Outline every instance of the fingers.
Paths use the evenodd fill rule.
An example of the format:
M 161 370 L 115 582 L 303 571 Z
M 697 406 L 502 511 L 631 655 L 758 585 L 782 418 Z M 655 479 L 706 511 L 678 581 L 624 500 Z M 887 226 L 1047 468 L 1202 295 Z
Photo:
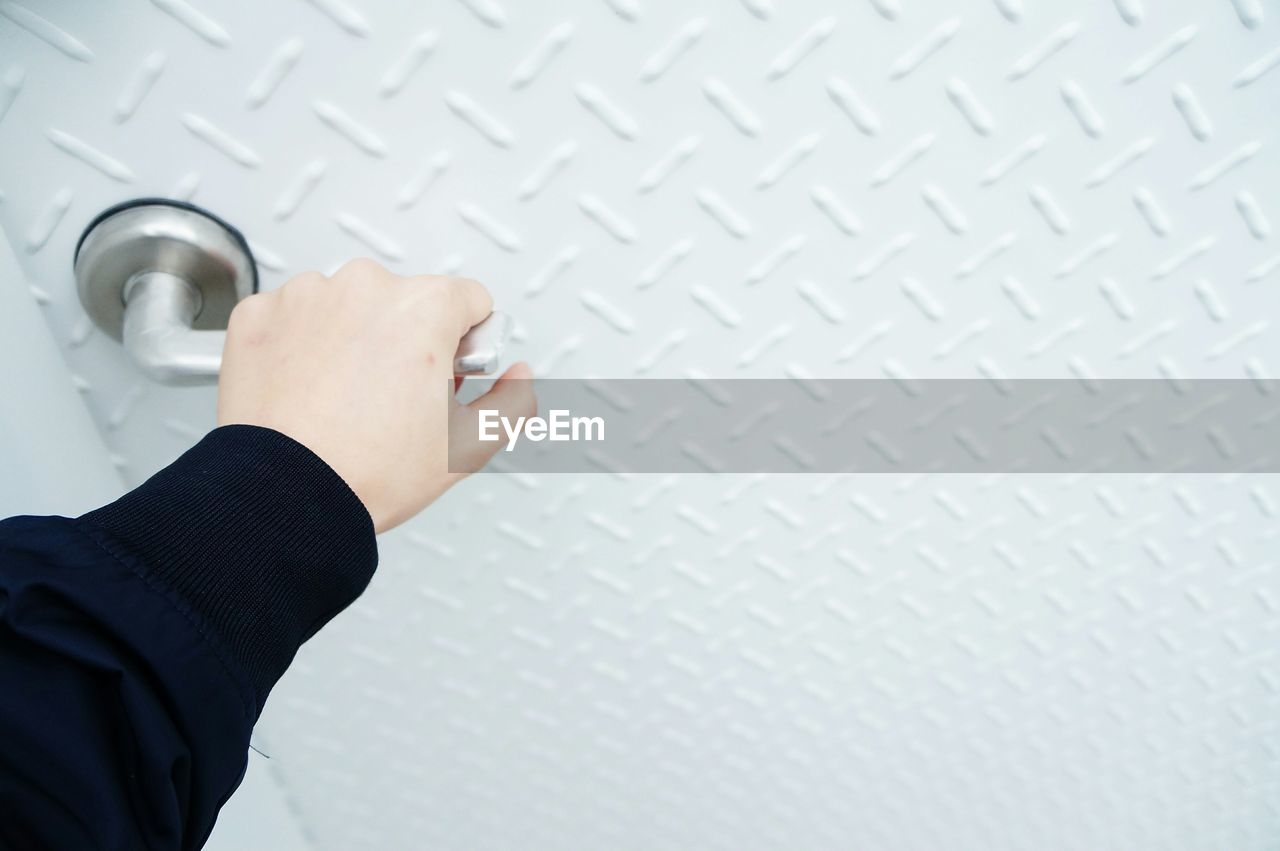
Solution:
M 509 367 L 487 392 L 471 402 L 468 407 L 477 411 L 481 409 L 498 409 L 503 415 L 513 418 L 520 416 L 533 416 L 536 412 L 536 400 L 533 392 L 531 368 L 521 361 Z
M 477 281 L 462 277 L 426 276 L 405 277 L 395 274 L 377 262 L 368 258 L 360 257 L 348 261 L 336 271 L 332 279 L 353 281 L 364 284 L 375 281 L 392 282 L 406 282 L 420 292 L 427 291 L 432 292 L 432 297 L 442 294 L 450 306 L 451 318 L 456 322 L 459 338 L 472 327 L 485 319 L 493 311 L 493 299 L 487 288 Z M 308 283 L 329 280 L 316 273 L 312 272 L 297 276 L 294 280 L 309 279 Z
M 498 411 L 498 416 L 513 422 L 522 417 L 530 417 L 536 415 L 537 407 L 530 367 L 523 363 L 517 363 L 508 368 L 488 391 L 470 403 L 455 410 L 450 427 L 449 468 L 456 473 L 463 474 L 479 470 L 500 449 L 505 445 L 503 441 L 480 441 L 479 436 L 479 414 L 481 410 Z
M 346 289 L 365 298 L 371 297 L 371 289 L 376 285 L 389 286 L 405 306 L 410 304 L 432 322 L 432 326 L 448 333 L 456 333 L 458 340 L 493 312 L 493 299 L 487 288 L 477 281 L 468 278 L 425 275 L 406 277 L 395 274 L 377 262 L 367 258 L 356 258 L 347 262 L 334 273 L 333 281 L 358 284 Z M 331 280 L 311 271 L 297 276 L 283 289 L 297 293 L 311 292 Z M 378 298 L 387 297 L 385 293 Z
M 486 287 L 474 280 L 466 278 L 449 278 L 446 285 L 452 299 L 459 324 L 459 338 L 490 315 L 493 309 L 493 299 Z

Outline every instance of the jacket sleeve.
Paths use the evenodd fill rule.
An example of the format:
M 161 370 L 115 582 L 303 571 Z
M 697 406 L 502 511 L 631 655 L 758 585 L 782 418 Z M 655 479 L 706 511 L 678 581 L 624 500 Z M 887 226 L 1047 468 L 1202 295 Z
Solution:
M 308 448 L 270 429 L 235 424 L 216 429 L 171 465 L 119 500 L 78 518 L 18 517 L 0 521 L 0 849 L 194 849 L 204 845 L 220 808 L 244 777 L 250 733 L 269 693 L 303 642 L 364 591 L 377 563 L 373 525 L 362 503 L 339 476 Z

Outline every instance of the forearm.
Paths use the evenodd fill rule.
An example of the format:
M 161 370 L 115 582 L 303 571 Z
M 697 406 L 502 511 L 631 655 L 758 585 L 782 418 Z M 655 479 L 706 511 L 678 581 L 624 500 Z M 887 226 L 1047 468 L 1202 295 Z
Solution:
M 271 429 L 242 425 L 219 427 L 174 463 L 116 502 L 85 515 L 80 522 L 95 526 L 144 564 L 148 576 L 182 597 L 224 645 L 253 688 L 256 717 L 270 689 L 287 668 L 297 648 L 365 589 L 377 563 L 373 525 L 363 505 L 342 479 L 308 448 Z
M 79 518 L 15 518 L 0 523 L 0 722 L 7 742 L 0 750 L 0 845 L 18 847 L 195 848 L 204 842 L 219 808 L 242 778 L 249 735 L 271 689 L 301 644 L 364 589 L 377 561 L 371 520 L 359 500 L 323 461 L 292 440 L 268 429 L 238 426 L 216 430 L 178 461 L 117 502 Z

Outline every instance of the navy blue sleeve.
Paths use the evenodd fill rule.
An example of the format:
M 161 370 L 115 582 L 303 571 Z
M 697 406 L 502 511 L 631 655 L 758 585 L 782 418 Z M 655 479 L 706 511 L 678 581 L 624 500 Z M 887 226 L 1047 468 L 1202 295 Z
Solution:
M 0 849 L 196 849 L 207 840 L 218 811 L 244 777 L 250 733 L 272 687 L 287 668 L 300 645 L 364 591 L 377 563 L 373 525 L 362 503 L 333 469 L 302 445 L 270 429 L 241 425 L 218 428 L 167 468 L 116 502 L 78 518 L 20 517 L 0 521 Z

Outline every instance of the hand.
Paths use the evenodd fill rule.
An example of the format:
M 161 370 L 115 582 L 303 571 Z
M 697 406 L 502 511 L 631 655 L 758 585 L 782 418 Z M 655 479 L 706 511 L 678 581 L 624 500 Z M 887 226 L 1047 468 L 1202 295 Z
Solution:
M 369 511 L 377 533 L 392 528 L 420 511 L 466 474 L 450 472 L 448 429 L 469 429 L 460 434 L 476 435 L 477 408 L 497 409 L 512 419 L 537 412 L 527 365 L 512 365 L 487 393 L 467 407 L 457 403 L 451 369 L 460 337 L 492 312 L 492 297 L 482 285 L 469 279 L 428 276 L 400 277 L 368 259 L 347 262 L 332 278 L 313 272 L 299 274 L 277 290 L 243 299 L 231 316 L 223 355 L 218 402 L 218 425 L 238 423 L 270 427 L 302 443 L 324 460 L 347 482 Z M 501 444 L 455 441 L 452 467 L 474 471 L 483 466 Z

